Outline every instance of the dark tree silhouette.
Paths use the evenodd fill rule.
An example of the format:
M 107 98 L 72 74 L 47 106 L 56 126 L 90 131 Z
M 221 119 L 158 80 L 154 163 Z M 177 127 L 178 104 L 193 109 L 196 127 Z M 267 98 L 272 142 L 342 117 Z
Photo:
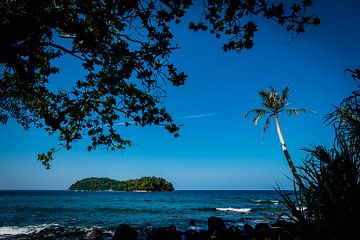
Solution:
M 177 137 L 179 129 L 165 108 L 159 102 L 165 95 L 166 86 L 169 82 L 176 87 L 185 83 L 186 74 L 178 70 L 168 59 L 173 50 L 179 48 L 174 42 L 170 27 L 174 24 L 178 24 L 192 3 L 192 0 L 151 0 L 147 1 L 133 0 L 106 0 L 102 1 L 48 0 L 43 1 L 23 0 L 5 0 L 0 3 L 0 113 L 0 122 L 5 125 L 9 119 L 14 119 L 26 129 L 34 126 L 43 129 L 49 134 L 58 134 L 61 146 L 69 150 L 74 142 L 88 136 L 92 143 L 86 148 L 90 151 L 101 145 L 113 150 L 124 148 L 132 144 L 129 140 L 123 138 L 113 124 L 123 121 L 127 127 L 131 121 L 140 126 L 153 125 L 160 125 Z M 190 28 L 194 30 L 208 30 L 219 38 L 222 34 L 227 36 L 229 40 L 224 46 L 224 50 L 238 50 L 250 48 L 253 44 L 253 37 L 257 25 L 248 17 L 257 15 L 277 21 L 281 25 L 285 25 L 287 30 L 293 30 L 300 34 L 308 24 L 317 25 L 319 18 L 306 14 L 306 10 L 313 2 L 305 0 L 298 4 L 292 4 L 285 8 L 284 4 L 269 4 L 264 0 L 236 1 L 220 1 L 206 0 L 204 4 L 204 19 L 198 23 L 191 23 Z M 49 77 L 61 71 L 54 61 L 65 55 L 77 59 L 85 72 L 83 80 L 70 79 L 74 84 L 69 89 L 49 88 Z M 52 148 L 49 152 L 41 154 L 37 157 L 48 167 L 56 148 Z
M 280 25 L 284 26 L 289 31 L 294 31 L 298 34 L 304 32 L 306 27 L 310 25 L 317 25 L 321 22 L 318 17 L 307 14 L 307 8 L 311 6 L 313 2 L 312 0 L 297 1 L 292 3 L 288 1 L 273 3 L 276 1 L 256 0 L 208 0 L 203 0 L 204 10 L 201 19 L 196 23 L 190 23 L 189 27 L 195 31 L 208 31 L 216 37 L 220 39 L 224 34 L 228 39 L 223 46 L 224 51 L 234 50 L 239 51 L 253 47 L 254 43 L 253 39 L 254 35 L 257 30 L 257 25 L 254 19 L 259 16 L 269 20 L 275 21 Z
M 76 190 L 84 191 L 82 190 L 91 191 L 104 191 L 108 190 L 121 191 L 148 191 L 155 192 L 153 191 L 162 192 L 173 191 L 174 189 L 173 185 L 169 182 L 163 178 L 155 177 L 142 177 L 138 179 L 132 179 L 125 181 L 119 181 L 112 179 L 106 178 L 102 178 L 93 177 L 89 178 L 85 178 L 78 181 L 70 186 L 68 190 L 73 190 L 78 191 Z
M 346 72 L 349 72 L 354 80 L 356 81 L 356 88 L 349 97 L 345 98 L 336 109 L 335 111 L 327 115 L 327 121 L 330 125 L 331 123 L 335 124 L 336 128 L 337 139 L 347 142 L 350 146 L 351 149 L 355 150 L 359 155 L 360 137 L 360 69 L 356 69 L 354 70 L 350 69 L 346 69 Z
M 327 115 L 326 122 L 333 125 L 335 132 L 334 143 L 332 147 L 317 145 L 304 149 L 309 154 L 298 168 L 303 185 L 298 189 L 294 188 L 294 192 L 282 191 L 278 188 L 282 200 L 281 201 L 289 211 L 289 216 L 292 220 L 294 224 L 291 231 L 297 230 L 296 236 L 300 239 L 332 239 L 336 240 L 345 239 L 359 238 L 359 221 L 357 220 L 360 213 L 360 156 L 359 152 L 360 116 L 360 84 L 359 86 L 360 72 L 359 68 L 354 70 L 345 70 L 350 73 L 357 83 L 355 89 L 349 97 L 345 98 L 335 110 L 335 111 Z
M 270 91 L 259 91 L 259 94 L 262 100 L 261 104 L 262 108 L 253 109 L 246 113 L 245 118 L 252 114 L 254 115 L 253 123 L 257 126 L 258 120 L 262 117 L 266 117 L 265 123 L 263 129 L 263 133 L 267 130 L 270 124 L 270 119 L 274 118 L 276 126 L 277 132 L 281 146 L 285 157 L 297 184 L 300 186 L 302 185 L 300 177 L 298 172 L 293 162 L 289 153 L 281 130 L 279 118 L 279 113 L 285 112 L 289 115 L 295 115 L 299 116 L 302 112 L 307 112 L 308 110 L 301 108 L 287 108 L 289 95 L 289 88 L 287 87 L 280 93 L 270 86 Z

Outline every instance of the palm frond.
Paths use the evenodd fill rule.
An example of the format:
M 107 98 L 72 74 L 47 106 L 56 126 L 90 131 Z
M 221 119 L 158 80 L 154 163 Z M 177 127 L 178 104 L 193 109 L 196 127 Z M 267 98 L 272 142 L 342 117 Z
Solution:
M 245 118 L 247 118 L 249 115 L 254 114 L 257 116 L 257 115 L 261 115 L 259 116 L 261 117 L 269 113 L 269 110 L 261 108 L 255 108 L 257 109 L 253 109 L 249 111 L 245 114 Z
M 261 89 L 258 93 L 262 99 L 267 98 L 268 98 L 269 94 L 269 92 L 262 90 Z
M 293 115 L 300 116 L 301 114 L 302 113 L 313 112 L 313 111 L 303 108 L 287 108 L 289 109 L 284 109 L 288 115 Z
M 263 106 L 266 108 L 271 108 L 270 96 L 270 92 L 269 92 L 262 90 L 258 92 L 259 96 L 261 97 L 262 101 L 261 101 Z
M 283 91 L 282 89 L 281 102 L 283 102 L 285 104 L 287 102 L 289 95 L 290 92 L 289 87 L 286 87 Z
M 355 70 L 347 68 L 345 69 L 345 73 L 350 72 L 353 79 L 356 80 L 360 80 L 360 69 L 353 69 Z M 359 81 L 358 83 L 357 81 L 358 86 L 360 85 Z
M 263 129 L 263 132 L 264 134 L 269 127 L 271 122 L 270 120 L 273 115 L 271 115 L 266 119 Z
M 277 92 L 273 86 L 269 86 L 270 92 L 274 93 Z
M 259 91 L 259 94 L 262 99 L 262 105 L 266 108 L 270 109 L 274 112 L 278 112 L 283 108 L 284 108 L 287 98 L 288 91 L 286 88 L 283 92 L 285 93 L 280 95 L 278 91 L 275 90 L 273 86 L 269 86 L 269 91 L 262 91 L 264 90 Z M 285 96 L 285 100 L 283 102 L 282 97 L 283 96 Z
M 256 115 L 253 120 L 253 124 L 256 126 L 259 120 L 262 116 L 260 115 Z
M 342 101 L 339 107 L 337 107 L 335 111 L 331 113 L 326 116 L 326 121 L 329 125 L 332 124 L 336 125 L 336 132 L 339 138 L 345 141 L 347 141 L 352 145 L 358 149 L 360 141 L 360 90 L 355 90 L 357 91 L 353 91 L 352 95 Z

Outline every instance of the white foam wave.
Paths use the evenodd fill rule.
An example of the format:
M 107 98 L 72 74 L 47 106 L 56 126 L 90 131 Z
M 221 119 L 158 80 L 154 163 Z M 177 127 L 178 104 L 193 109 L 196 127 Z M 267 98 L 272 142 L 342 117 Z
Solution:
M 245 213 L 249 213 L 251 210 L 251 208 L 234 208 L 231 207 L 227 208 L 216 208 L 216 210 L 221 211 L 232 212 Z
M 249 200 L 254 203 L 261 204 L 270 204 L 268 203 L 273 204 L 279 204 L 279 201 L 277 200 L 268 200 L 254 199 Z
M 23 227 L 13 226 L 4 226 L 0 227 L 0 236 L 19 235 L 25 235 L 37 233 L 47 228 L 52 226 L 56 226 L 56 224 L 43 224 L 39 225 L 32 225 Z

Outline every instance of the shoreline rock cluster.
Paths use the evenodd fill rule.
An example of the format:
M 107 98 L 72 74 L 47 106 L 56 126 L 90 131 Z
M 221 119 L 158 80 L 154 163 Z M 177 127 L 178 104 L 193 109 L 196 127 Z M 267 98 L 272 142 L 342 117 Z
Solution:
M 270 226 L 268 223 L 258 223 L 254 227 L 246 223 L 242 228 L 233 225 L 227 228 L 222 218 L 212 216 L 208 220 L 208 230 L 197 230 L 195 226 L 195 221 L 189 221 L 189 228 L 185 231 L 180 231 L 173 225 L 166 227 L 151 229 L 153 228 L 147 228 L 141 231 L 138 231 L 126 224 L 120 224 L 117 228 L 113 237 L 112 240 L 268 240 L 277 239 L 288 240 L 293 239 L 294 228 L 291 230 L 293 224 L 286 222 L 278 222 Z M 96 238 L 96 240 L 102 240 L 101 236 L 100 238 Z
M 295 225 L 289 222 L 282 221 L 278 221 L 274 224 L 270 225 L 266 223 L 259 223 L 254 226 L 246 224 L 241 227 L 234 225 L 227 227 L 222 218 L 211 216 L 208 220 L 208 229 L 204 230 L 196 226 L 195 220 L 190 220 L 188 228 L 183 231 L 179 230 L 174 224 L 167 227 L 153 227 L 149 226 L 142 229 L 134 228 L 127 224 L 120 224 L 116 229 L 111 231 L 100 228 L 87 229 L 73 228 L 68 229 L 57 225 L 55 228 L 47 229 L 28 235 L 25 234 L 9 236 L 0 236 L 0 239 L 23 240 L 61 240 L 74 240 L 78 239 L 87 240 L 280 240 L 291 240 L 296 239 L 296 229 Z

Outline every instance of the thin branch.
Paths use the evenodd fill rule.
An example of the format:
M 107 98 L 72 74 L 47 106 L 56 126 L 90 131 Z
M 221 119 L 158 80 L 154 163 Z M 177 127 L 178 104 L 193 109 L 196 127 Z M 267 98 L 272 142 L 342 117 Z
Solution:
M 61 46 L 51 42 L 49 43 L 46 44 L 50 46 L 58 49 L 75 57 L 83 61 L 86 61 L 86 58 L 81 57 L 75 54 L 76 51 L 73 51 L 66 48 L 62 46 Z

